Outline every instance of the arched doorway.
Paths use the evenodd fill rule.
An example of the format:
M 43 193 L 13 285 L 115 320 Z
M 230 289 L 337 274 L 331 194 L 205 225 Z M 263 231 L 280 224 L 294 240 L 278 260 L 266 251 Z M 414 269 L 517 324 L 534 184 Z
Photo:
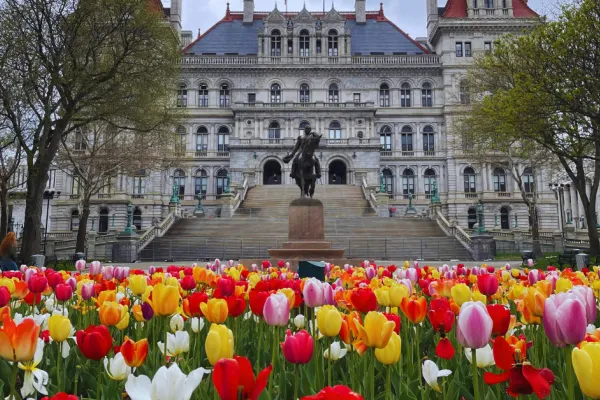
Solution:
M 330 163 L 329 168 L 329 184 L 339 184 L 343 185 L 347 184 L 347 166 L 343 161 L 339 160 L 335 160 Z
M 468 227 L 469 229 L 473 229 L 475 225 L 476 225 L 478 221 L 477 220 L 476 210 L 474 207 L 470 207 L 468 211 Z
M 101 233 L 107 233 L 109 228 L 109 212 L 107 208 L 102 208 L 99 213 L 99 219 L 98 232 Z
M 510 229 L 509 212 L 508 208 L 503 206 L 500 210 L 501 222 L 501 229 L 506 230 Z
M 274 160 L 270 160 L 265 163 L 263 171 L 263 185 L 278 185 L 282 183 L 282 170 L 281 165 L 278 161 Z
M 137 207 L 134 211 L 133 216 L 133 226 L 135 226 L 137 230 L 141 230 L 142 226 L 142 211 L 138 208 Z

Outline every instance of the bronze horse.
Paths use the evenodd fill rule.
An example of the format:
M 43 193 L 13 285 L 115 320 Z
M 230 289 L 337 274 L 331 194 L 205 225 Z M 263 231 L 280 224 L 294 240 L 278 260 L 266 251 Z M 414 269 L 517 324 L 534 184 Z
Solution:
M 312 198 L 314 194 L 317 180 L 321 177 L 321 173 L 319 160 L 315 156 L 315 151 L 318 147 L 322 136 L 315 132 L 311 132 L 311 127 L 306 127 L 304 136 L 299 136 L 295 146 L 291 154 L 282 159 L 287 165 L 293 158 L 292 171 L 290 175 L 295 180 L 301 191 L 301 198 L 308 197 Z

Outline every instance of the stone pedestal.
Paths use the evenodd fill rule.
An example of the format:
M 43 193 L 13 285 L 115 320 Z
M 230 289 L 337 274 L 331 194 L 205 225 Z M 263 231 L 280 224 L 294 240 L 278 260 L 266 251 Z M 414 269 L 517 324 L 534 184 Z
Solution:
M 496 244 L 493 236 L 483 234 L 481 235 L 475 235 L 471 237 L 472 246 L 473 250 L 473 257 L 475 261 L 483 261 L 491 259 L 496 255 Z
M 267 250 L 272 258 L 288 261 L 308 260 L 317 261 L 329 261 L 342 259 L 346 250 L 331 249 L 331 243 L 325 240 L 325 229 L 323 205 L 320 200 L 304 198 L 295 200 L 290 204 L 289 215 L 289 225 L 288 242 L 284 243 L 282 249 L 273 249 Z
M 380 192 L 376 194 L 377 204 L 377 210 L 379 217 L 389 217 L 389 193 Z
M 95 231 L 89 231 L 87 235 L 87 258 L 93 260 L 97 259 L 96 252 L 96 239 L 97 235 Z
M 229 218 L 233 217 L 233 211 L 235 196 L 231 193 L 223 193 L 221 196 L 221 202 L 222 206 L 221 213 L 221 218 Z
M 129 263 L 137 261 L 138 256 L 137 253 L 137 242 L 138 238 L 135 236 L 124 235 L 123 233 L 117 236 L 117 242 L 113 243 L 112 254 L 112 262 L 119 263 Z

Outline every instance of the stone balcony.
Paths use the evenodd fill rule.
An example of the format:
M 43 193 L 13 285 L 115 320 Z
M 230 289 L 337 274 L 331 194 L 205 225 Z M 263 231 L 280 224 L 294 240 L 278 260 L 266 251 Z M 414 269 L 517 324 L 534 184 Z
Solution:
M 383 150 L 385 151 L 381 151 L 381 160 L 391 160 L 398 159 L 415 158 L 415 159 L 422 158 L 430 159 L 433 158 L 445 158 L 446 156 L 445 151 L 411 151 L 393 150 L 389 151 Z
M 257 138 L 247 139 L 231 138 L 229 145 L 232 150 L 239 149 L 260 148 L 264 147 L 271 148 L 292 149 L 295 144 L 296 138 L 287 138 L 269 139 Z M 361 139 L 357 138 L 335 139 L 322 138 L 319 147 L 320 149 L 337 148 L 355 148 L 368 149 L 371 151 L 379 149 L 380 145 L 380 140 L 376 138 Z
M 240 102 L 235 102 L 232 107 L 234 111 L 252 111 L 250 112 L 281 110 L 279 109 L 290 110 L 312 111 L 317 110 L 340 110 L 340 109 L 353 111 L 358 110 L 369 110 L 371 111 L 375 109 L 375 102 L 346 102 L 342 103 L 316 102 L 301 103 L 293 102 L 271 103 L 255 102 L 256 103 Z

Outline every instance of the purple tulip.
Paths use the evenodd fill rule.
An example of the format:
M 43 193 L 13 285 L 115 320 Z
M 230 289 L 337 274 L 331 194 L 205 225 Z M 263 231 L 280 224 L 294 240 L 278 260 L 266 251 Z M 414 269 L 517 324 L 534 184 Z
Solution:
M 476 276 L 480 274 L 481 270 L 479 267 L 473 267 L 471 270 L 471 274 Z
M 506 264 L 505 265 L 505 269 L 508 271 L 510 271 L 512 268 L 510 264 L 508 263 Z
M 305 304 L 309 307 L 318 307 L 324 305 L 324 293 L 322 285 L 323 285 L 318 279 L 314 278 L 309 278 L 304 284 L 303 291 L 302 291 Z
M 86 264 L 85 260 L 78 260 L 77 262 L 76 260 L 75 266 L 76 270 L 81 273 L 86 268 Z
M 91 283 L 86 283 L 82 285 L 81 291 L 81 295 L 83 300 L 89 300 L 94 296 L 95 292 L 94 288 L 94 284 L 90 282 Z
M 325 275 L 328 276 L 331 271 L 332 267 L 331 263 L 325 263 Z
M 103 278 L 107 280 L 112 280 L 114 276 L 114 267 L 112 266 L 107 266 L 103 268 Z
M 560 293 L 551 295 L 545 302 L 543 321 L 544 329 L 549 340 L 557 347 L 564 347 L 568 344 L 575 345 L 582 341 L 585 337 L 587 324 L 586 306 L 577 294 L 573 293 Z
M 474 349 L 484 348 L 489 342 L 493 327 L 493 322 L 484 304 L 480 302 L 465 302 L 461 307 L 457 321 L 457 338 L 460 344 L 464 347 Z
M 153 318 L 154 312 L 152 307 L 149 303 L 145 302 L 141 306 L 143 318 L 147 321 L 151 320 Z
M 370 266 L 365 269 L 365 274 L 367 278 L 367 279 L 372 280 L 377 274 L 377 273 L 374 267 Z
M 281 293 L 274 293 L 269 296 L 264 304 L 263 313 L 264 319 L 267 324 L 271 326 L 277 326 L 284 327 L 288 324 L 290 317 L 290 312 L 289 301 L 285 295 Z
M 156 271 L 156 267 L 154 266 L 150 266 L 148 270 L 149 275 L 153 275 Z
M 90 275 L 94 276 L 99 275 L 102 271 L 102 266 L 100 262 L 98 261 L 94 261 L 92 262 L 91 262 L 89 267 L 90 269 Z
M 594 324 L 597 316 L 597 307 L 593 291 L 590 287 L 581 285 L 577 286 L 574 286 L 569 292 L 577 295 L 580 300 L 584 303 L 586 309 L 587 323 L 590 324 Z

